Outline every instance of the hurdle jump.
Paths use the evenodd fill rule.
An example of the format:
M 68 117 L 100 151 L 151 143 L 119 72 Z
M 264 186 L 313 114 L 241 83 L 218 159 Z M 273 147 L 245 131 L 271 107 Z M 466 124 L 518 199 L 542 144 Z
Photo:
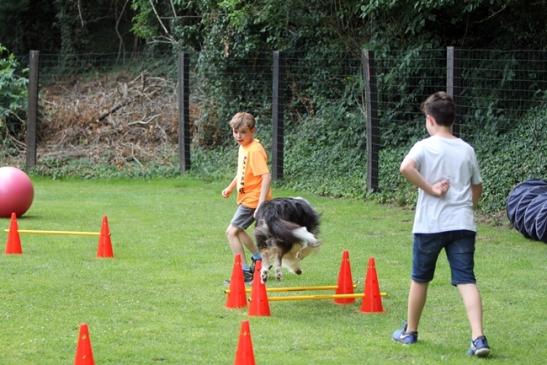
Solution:
M 318 286 L 310 286 L 288 287 L 266 287 L 267 292 L 283 292 L 304 291 L 311 291 L 332 290 L 336 290 L 338 285 L 320 285 Z M 230 289 L 225 289 L 223 293 L 230 294 Z M 251 292 L 251 288 L 244 288 L 247 293 Z M 357 284 L 353 284 L 353 288 L 357 288 Z
M 28 234 L 43 235 L 61 235 L 82 236 L 100 236 L 100 232 L 73 231 L 64 231 L 42 230 L 19 229 L 18 229 L 17 232 L 20 233 Z M 8 229 L 4 229 L 5 233 L 10 231 Z
M 363 293 L 353 293 L 351 294 L 328 294 L 306 295 L 279 296 L 268 297 L 268 301 L 299 301 L 312 300 L 335 299 L 345 299 L 364 298 L 365 294 Z M 387 292 L 380 292 L 380 296 L 387 296 Z
M 20 237 L 20 233 L 24 234 L 47 235 L 74 236 L 94 236 L 98 238 L 97 258 L 112 258 L 113 254 L 110 230 L 108 224 L 107 215 L 103 216 L 101 226 L 100 232 L 78 231 L 45 230 L 19 229 L 15 213 L 12 213 L 9 228 L 3 230 L 8 233 L 5 252 L 7 254 L 22 254 L 22 250 Z

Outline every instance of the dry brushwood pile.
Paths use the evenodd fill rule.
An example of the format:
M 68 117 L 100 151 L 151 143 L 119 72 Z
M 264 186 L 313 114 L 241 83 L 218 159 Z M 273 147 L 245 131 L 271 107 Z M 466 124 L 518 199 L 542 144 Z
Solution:
M 119 74 L 102 76 L 92 80 L 85 80 L 70 78 L 42 88 L 40 100 L 41 121 L 38 152 L 40 158 L 49 158 L 62 161 L 83 158 L 93 163 L 108 163 L 119 167 L 131 162 L 142 164 L 153 161 L 159 163 L 171 156 L 177 145 L 177 98 L 175 81 L 168 78 L 153 76 L 144 72 L 138 75 Z

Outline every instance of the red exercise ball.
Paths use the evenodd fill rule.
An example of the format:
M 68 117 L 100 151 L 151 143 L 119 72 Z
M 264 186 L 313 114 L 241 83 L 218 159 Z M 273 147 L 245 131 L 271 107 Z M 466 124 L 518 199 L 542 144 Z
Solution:
M 15 212 L 17 217 L 22 216 L 30 207 L 32 203 L 34 195 L 34 189 L 31 181 L 27 174 L 19 169 L 14 167 L 0 167 L 0 217 L 10 217 L 12 212 Z

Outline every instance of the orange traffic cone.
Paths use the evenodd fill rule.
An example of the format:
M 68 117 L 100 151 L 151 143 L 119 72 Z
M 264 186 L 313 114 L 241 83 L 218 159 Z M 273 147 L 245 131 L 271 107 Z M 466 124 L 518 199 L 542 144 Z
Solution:
M 234 365 L 255 365 L 254 353 L 253 349 L 251 336 L 250 331 L 249 320 L 242 320 L 241 325 L 239 339 L 234 361 Z
M 375 261 L 374 257 L 370 257 L 368 263 L 368 268 L 365 281 L 364 296 L 361 308 L 361 312 L 374 313 L 380 313 L 384 311 L 383 309 L 382 302 L 376 269 L 375 268 Z
M 93 353 L 89 334 L 88 325 L 84 322 L 80 327 L 76 353 L 74 363 L 74 365 L 94 365 Z
M 107 216 L 103 216 L 100 234 L 98 243 L 97 254 L 96 256 L 99 258 L 109 258 L 113 257 L 113 252 L 111 240 L 111 236 L 109 228 Z
M 237 254 L 234 258 L 234 262 L 230 282 L 229 291 L 226 302 L 225 306 L 228 308 L 242 308 L 247 306 L 247 301 L 244 281 L 242 268 L 241 263 L 241 255 Z
M 5 254 L 22 254 L 22 248 L 18 230 L 18 226 L 16 218 L 16 213 L 12 212 L 11 215 L 10 225 L 7 239 L 5 249 Z
M 343 254 L 338 277 L 338 281 L 337 285 L 336 294 L 354 294 L 353 286 L 353 282 L 350 263 L 349 256 L 349 251 L 345 250 Z M 334 303 L 341 304 L 347 304 L 355 302 L 355 298 L 337 298 Z
M 256 262 L 252 286 L 251 291 L 251 299 L 248 306 L 248 315 L 253 316 L 270 316 L 270 311 L 266 288 L 265 284 L 262 282 L 261 277 L 260 271 L 261 271 L 262 262 L 260 260 Z

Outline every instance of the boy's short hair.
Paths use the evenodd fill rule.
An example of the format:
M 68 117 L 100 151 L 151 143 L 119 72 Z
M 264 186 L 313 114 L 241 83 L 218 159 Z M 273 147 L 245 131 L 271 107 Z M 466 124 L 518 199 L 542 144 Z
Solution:
M 455 117 L 455 105 L 453 99 L 450 95 L 443 91 L 439 91 L 429 96 L 421 105 L 421 111 L 427 115 L 431 116 L 435 119 L 436 123 L 442 126 L 450 127 L 454 123 Z
M 255 119 L 253 115 L 249 113 L 245 112 L 239 112 L 234 115 L 229 123 L 230 127 L 233 129 L 240 129 L 240 128 L 245 126 L 249 128 L 249 129 L 253 129 L 255 126 Z

